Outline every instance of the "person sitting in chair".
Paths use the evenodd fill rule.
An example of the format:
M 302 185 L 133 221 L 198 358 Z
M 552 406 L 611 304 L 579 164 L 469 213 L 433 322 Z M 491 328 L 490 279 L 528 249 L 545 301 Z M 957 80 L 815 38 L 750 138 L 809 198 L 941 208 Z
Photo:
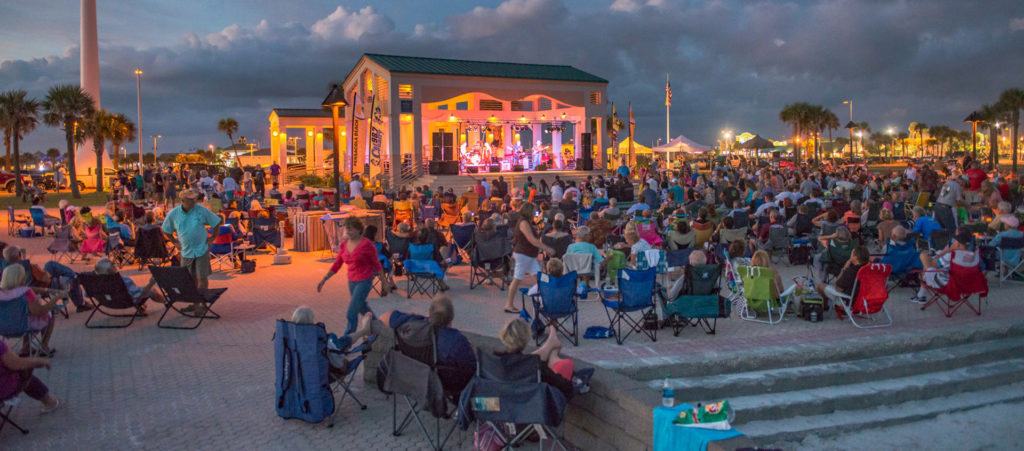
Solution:
M 338 337 L 333 334 L 328 334 L 328 348 L 335 351 L 345 352 L 353 346 L 357 340 L 370 335 L 370 332 L 373 315 L 371 311 L 360 315 L 356 329 L 352 333 Z M 291 322 L 298 325 L 310 325 L 315 324 L 313 310 L 306 306 L 299 306 L 293 313 Z
M 50 369 L 50 360 L 40 357 L 21 357 L 18 352 L 11 350 L 4 341 L 0 340 L 0 400 L 4 400 L 12 397 L 21 392 L 38 401 L 43 405 L 41 413 L 47 414 L 63 406 L 64 402 L 51 394 L 47 386 L 36 377 L 32 375 L 33 370 L 40 368 Z
M 848 295 L 852 294 L 858 271 L 864 266 L 870 262 L 870 256 L 866 247 L 862 246 L 856 246 L 852 251 L 850 258 L 847 261 L 832 285 L 827 285 L 824 283 L 818 283 L 815 288 L 823 297 L 831 299 L 841 295 Z
M 944 287 L 949 281 L 950 275 L 949 270 L 953 256 L 953 251 L 966 252 L 974 255 L 973 262 L 978 260 L 977 252 L 970 249 L 973 237 L 969 229 L 960 226 L 956 231 L 953 239 L 949 246 L 933 257 L 926 251 L 921 252 L 920 257 L 924 271 L 921 276 L 922 284 L 917 294 L 909 300 L 914 303 L 927 304 L 927 292 L 924 285 L 937 289 Z
M 147 314 L 146 301 L 151 300 L 162 305 L 166 305 L 166 300 L 162 294 L 157 290 L 153 289 L 157 282 L 151 276 L 148 282 L 144 287 L 140 288 L 136 285 L 132 279 L 118 272 L 115 264 L 107 258 L 100 258 L 93 267 L 96 274 L 118 274 L 122 279 L 129 294 L 132 298 L 135 304 L 140 307 L 140 311 L 143 316 Z
M 29 312 L 28 325 L 31 330 L 38 331 L 42 334 L 41 353 L 45 356 L 51 356 L 55 350 L 49 349 L 49 341 L 53 331 L 54 324 L 51 312 L 59 299 L 68 299 L 66 292 L 33 287 L 28 286 L 28 281 L 25 269 L 22 265 L 14 264 L 6 267 L 0 277 L 0 302 L 11 302 L 25 297 Z M 22 345 L 21 354 L 29 354 L 29 341 L 25 338 Z M 44 294 L 49 294 L 49 300 L 45 301 L 40 298 Z
M 541 369 L 541 380 L 563 392 L 567 397 L 571 395 L 573 388 L 573 374 L 575 367 L 573 360 L 560 357 L 561 344 L 555 325 L 552 323 L 547 326 L 547 338 L 542 345 L 530 353 L 540 356 L 540 360 L 544 363 Z M 498 334 L 504 348 L 493 351 L 495 355 L 522 354 L 531 339 L 531 333 L 529 325 L 522 318 L 517 317 L 508 321 L 502 328 Z
M 394 329 L 410 321 L 427 321 L 435 330 L 437 334 L 437 363 L 444 366 L 470 370 L 476 370 L 476 357 L 472 346 L 469 341 L 459 330 L 452 327 L 452 323 L 454 319 L 454 308 L 450 297 L 443 295 L 434 298 L 430 303 L 427 317 L 416 314 L 407 313 L 396 310 L 385 312 L 379 319 L 388 327 Z

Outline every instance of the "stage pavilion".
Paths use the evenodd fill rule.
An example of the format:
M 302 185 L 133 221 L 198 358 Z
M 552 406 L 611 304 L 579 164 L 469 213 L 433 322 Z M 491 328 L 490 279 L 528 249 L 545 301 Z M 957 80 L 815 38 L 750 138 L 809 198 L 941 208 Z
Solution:
M 607 98 L 607 80 L 570 66 L 456 60 L 372 54 L 364 54 L 345 78 L 342 87 L 347 105 L 340 110 L 339 126 L 343 174 L 359 173 L 393 186 L 426 174 L 454 174 L 546 170 L 602 170 L 610 141 L 603 128 Z M 329 111 L 318 109 L 277 109 L 270 114 L 271 152 L 275 162 L 305 163 L 307 172 L 329 173 L 332 166 L 331 117 Z M 289 155 L 289 147 L 299 149 L 301 141 L 305 156 Z

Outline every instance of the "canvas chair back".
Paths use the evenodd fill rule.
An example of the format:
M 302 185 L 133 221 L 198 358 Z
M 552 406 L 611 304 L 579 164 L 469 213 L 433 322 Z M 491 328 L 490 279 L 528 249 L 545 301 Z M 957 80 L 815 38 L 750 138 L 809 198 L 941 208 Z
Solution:
M 473 236 L 476 230 L 476 223 L 466 223 L 464 224 L 455 224 L 451 226 L 451 231 L 452 241 L 460 248 L 465 249 L 469 247 L 472 242 Z
M 852 309 L 854 313 L 874 314 L 881 310 L 888 298 L 888 293 L 886 282 L 892 271 L 892 267 L 886 264 L 872 263 L 859 268 L 856 278 L 856 285 L 854 289 Z
M 717 294 L 720 290 L 720 277 L 722 269 L 721 265 L 709 265 L 700 265 L 688 266 L 687 276 L 690 288 L 688 294 L 697 295 L 712 295 Z
M 405 259 L 408 253 L 410 244 L 410 239 L 407 237 L 401 237 L 388 230 L 385 235 L 389 250 L 393 255 L 395 254 L 399 255 L 401 259 Z
M 965 250 L 954 250 L 950 263 L 950 281 L 943 291 L 954 300 L 965 298 L 975 294 L 985 297 L 988 293 L 988 284 L 981 267 L 981 259 L 977 252 Z
M 581 276 L 591 276 L 596 274 L 593 261 L 594 261 L 592 254 L 574 253 L 567 253 L 562 258 L 566 271 L 575 272 Z
M 534 354 L 512 353 L 499 355 L 477 348 L 477 359 L 478 365 L 477 374 L 481 379 L 493 381 L 519 383 L 536 383 L 541 381 L 541 361 L 539 356 Z
M 434 245 L 429 243 L 427 244 L 409 244 L 409 260 L 433 260 Z
M 774 305 L 777 301 L 772 293 L 772 286 L 775 280 L 775 274 L 773 270 L 769 268 L 752 266 L 741 266 L 737 268 L 741 278 L 743 287 L 743 295 L 747 302 L 749 307 L 759 311 L 765 311 L 770 301 Z
M 19 338 L 30 331 L 28 320 L 30 313 L 28 309 L 27 299 L 24 293 L 28 290 L 25 286 L 14 290 L 22 291 L 20 295 L 8 300 L 0 300 L 0 336 L 11 338 Z
M 619 275 L 618 284 L 622 299 L 620 309 L 628 311 L 651 307 L 653 304 L 653 296 L 655 285 L 656 271 L 654 268 L 642 271 L 636 270 L 623 269 L 619 271 Z
M 543 305 L 543 310 L 546 315 L 551 315 L 555 316 L 571 314 L 574 309 L 574 300 L 577 277 L 577 273 L 573 271 L 558 277 L 543 273 L 539 274 L 538 279 L 538 289 Z

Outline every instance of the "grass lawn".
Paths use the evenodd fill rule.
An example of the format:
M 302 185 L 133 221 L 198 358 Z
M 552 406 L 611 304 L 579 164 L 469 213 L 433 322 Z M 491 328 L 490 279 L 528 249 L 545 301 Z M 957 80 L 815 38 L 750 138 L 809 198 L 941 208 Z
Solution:
M 81 193 L 81 198 L 77 199 L 72 198 L 70 191 L 61 191 L 60 193 L 50 192 L 46 193 L 46 199 L 44 205 L 49 208 L 56 208 L 60 199 L 68 199 L 72 205 L 81 206 L 101 206 L 106 203 L 109 193 L 88 190 Z M 31 202 L 22 202 L 20 198 L 12 194 L 4 193 L 0 195 L 0 209 L 6 210 L 7 206 L 12 205 L 17 209 L 26 209 L 31 206 Z

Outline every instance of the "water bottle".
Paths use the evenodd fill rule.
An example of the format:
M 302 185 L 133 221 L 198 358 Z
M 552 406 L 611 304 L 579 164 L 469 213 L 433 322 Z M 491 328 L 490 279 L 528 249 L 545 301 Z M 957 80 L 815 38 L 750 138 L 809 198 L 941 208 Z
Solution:
M 576 293 L 578 298 L 583 299 L 587 299 L 588 289 L 586 282 L 582 281 L 578 284 L 580 285 L 577 287 L 577 291 Z
M 673 407 L 674 403 L 674 390 L 670 384 L 668 375 L 666 375 L 663 384 L 663 392 L 662 403 L 663 407 Z

